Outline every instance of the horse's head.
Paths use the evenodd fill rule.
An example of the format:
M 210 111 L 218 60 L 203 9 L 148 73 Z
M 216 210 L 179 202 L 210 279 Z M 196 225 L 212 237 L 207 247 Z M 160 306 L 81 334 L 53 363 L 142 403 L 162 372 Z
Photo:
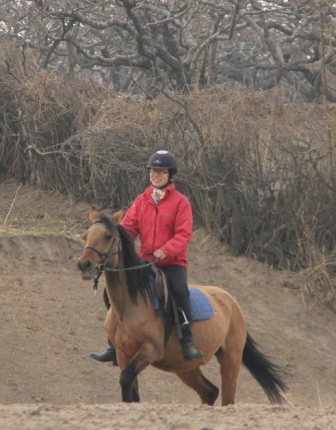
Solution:
M 84 242 L 84 249 L 82 254 L 78 261 L 77 266 L 81 273 L 83 280 L 91 280 L 97 274 L 100 265 L 107 265 L 111 267 L 116 267 L 118 263 L 119 253 L 119 237 L 117 227 L 117 225 L 123 214 L 123 210 L 120 211 L 112 215 L 109 210 L 98 211 L 94 206 L 90 211 L 90 217 L 92 224 L 83 236 Z

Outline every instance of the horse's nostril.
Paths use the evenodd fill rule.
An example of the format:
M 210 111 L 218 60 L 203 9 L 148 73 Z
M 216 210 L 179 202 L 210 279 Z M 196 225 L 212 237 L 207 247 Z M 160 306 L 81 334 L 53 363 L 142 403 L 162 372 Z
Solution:
M 82 271 L 86 271 L 90 269 L 91 267 L 91 262 L 88 260 L 84 261 L 86 262 L 82 262 L 78 261 L 77 265 L 78 269 Z

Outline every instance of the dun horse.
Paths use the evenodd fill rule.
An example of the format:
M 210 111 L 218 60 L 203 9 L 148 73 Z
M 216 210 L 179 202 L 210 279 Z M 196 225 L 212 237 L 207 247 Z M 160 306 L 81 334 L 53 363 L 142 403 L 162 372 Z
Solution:
M 213 309 L 213 316 L 194 323 L 194 343 L 197 349 L 204 351 L 204 357 L 188 362 L 183 360 L 176 328 L 167 308 L 167 318 L 163 319 L 153 307 L 153 294 L 149 282 L 149 277 L 152 270 L 148 263 L 140 259 L 126 230 L 118 223 L 121 217 L 121 211 L 113 215 L 92 208 L 90 212 L 91 225 L 84 235 L 85 244 L 83 253 L 78 262 L 78 267 L 84 280 L 93 279 L 101 273 L 105 273 L 107 295 L 111 306 L 108 312 L 104 326 L 107 335 L 116 347 L 118 364 L 121 370 L 120 381 L 123 402 L 139 402 L 139 397 L 137 375 L 150 365 L 162 370 L 174 373 L 188 386 L 198 394 L 203 404 L 214 405 L 220 390 L 202 374 L 200 367 L 206 364 L 215 355 L 220 366 L 222 401 L 223 406 L 234 403 L 239 369 L 242 362 L 264 390 L 272 403 L 281 403 L 285 400 L 281 392 L 287 390 L 282 378 L 282 369 L 267 358 L 257 347 L 251 336 L 247 333 L 244 316 L 238 303 L 232 296 L 220 288 L 212 286 L 196 286 L 211 302 Z

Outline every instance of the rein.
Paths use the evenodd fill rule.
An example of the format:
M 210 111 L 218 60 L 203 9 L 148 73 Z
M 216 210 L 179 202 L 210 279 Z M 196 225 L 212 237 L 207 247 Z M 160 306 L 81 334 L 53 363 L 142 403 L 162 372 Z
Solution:
M 156 259 L 156 260 L 152 262 L 148 262 L 144 264 L 138 266 L 128 267 L 130 268 L 115 269 L 107 267 L 104 268 L 103 271 L 114 272 L 127 271 L 131 270 L 135 270 L 147 267 L 155 264 L 160 259 Z
M 98 285 L 99 279 L 101 275 L 104 271 L 111 272 L 116 272 L 118 273 L 122 271 L 127 271 L 136 270 L 154 265 L 159 259 L 154 260 L 156 261 L 146 263 L 138 266 L 135 266 L 127 268 L 120 268 L 122 269 L 116 268 L 112 268 L 106 267 L 106 265 L 108 261 L 110 255 L 119 254 L 119 248 L 117 253 L 109 254 L 109 255 L 105 261 L 105 262 L 97 266 L 98 273 L 95 279 L 94 280 L 94 288 L 93 286 L 94 292 L 94 296 L 96 296 Z

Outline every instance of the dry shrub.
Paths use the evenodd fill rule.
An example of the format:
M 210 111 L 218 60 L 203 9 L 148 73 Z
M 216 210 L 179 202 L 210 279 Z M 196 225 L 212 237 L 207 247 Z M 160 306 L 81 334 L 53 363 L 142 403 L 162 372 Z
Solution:
M 193 206 L 196 224 L 202 225 L 230 246 L 233 254 L 246 253 L 260 260 L 270 257 L 279 268 L 296 270 L 311 268 L 310 284 L 304 289 L 311 295 L 315 284 L 317 293 L 324 286 L 323 298 L 332 301 L 334 296 L 332 277 L 323 277 L 317 267 L 326 267 L 322 258 L 332 258 L 335 247 L 336 227 L 336 203 L 333 137 L 335 126 L 333 111 L 328 110 L 328 117 L 322 105 L 283 105 L 275 91 L 270 99 L 265 94 L 234 85 L 224 85 L 201 91 L 196 90 L 189 95 L 162 94 L 150 102 L 129 95 L 115 94 L 89 80 L 64 79 L 37 68 L 33 60 L 27 61 L 21 47 L 11 45 L 1 52 L 2 60 L 0 70 L 0 130 L 3 142 L 0 163 L 2 171 L 49 189 L 56 189 L 97 204 L 116 207 L 127 206 L 149 182 L 144 167 L 152 152 L 165 148 L 174 152 L 180 162 L 180 171 L 176 178 L 177 186 L 189 196 Z
M 336 263 L 334 253 L 328 253 L 326 254 L 324 250 L 317 246 L 315 238 L 315 233 L 306 225 L 305 232 L 306 239 L 305 244 L 308 250 L 307 257 L 309 260 L 307 263 L 308 268 L 303 271 L 303 278 L 302 287 L 303 297 L 318 303 L 327 305 L 336 311 Z

